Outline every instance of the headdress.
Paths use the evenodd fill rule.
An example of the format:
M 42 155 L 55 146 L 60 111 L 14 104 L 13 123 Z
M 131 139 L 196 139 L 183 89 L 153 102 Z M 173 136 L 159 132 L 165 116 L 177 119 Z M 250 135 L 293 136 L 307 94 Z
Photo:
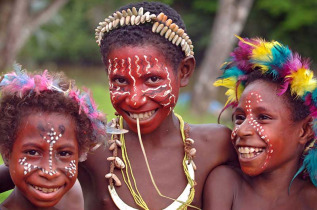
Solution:
M 153 24 L 152 29 L 152 33 L 158 33 L 177 46 L 181 46 L 186 56 L 194 55 L 192 42 L 188 35 L 177 25 L 163 13 L 161 13 L 158 15 L 143 11 L 143 7 L 140 7 L 138 11 L 134 6 L 132 9 L 123 10 L 121 11 L 116 11 L 113 15 L 108 17 L 104 21 L 99 23 L 99 26 L 94 30 L 96 31 L 95 36 L 97 42 L 100 47 L 101 41 L 106 33 L 117 28 L 132 25 L 146 24 L 147 23 Z
M 290 50 L 288 46 L 285 46 L 276 41 L 268 42 L 259 38 L 255 38 L 251 39 L 238 37 L 239 39 L 238 47 L 232 52 L 229 59 L 222 66 L 223 73 L 214 84 L 216 86 L 223 86 L 228 88 L 226 94 L 228 97 L 225 107 L 232 106 L 236 106 L 241 95 L 245 87 L 245 83 L 247 78 L 250 73 L 256 70 L 260 70 L 263 75 L 270 75 L 275 79 L 279 79 L 283 81 L 283 84 L 280 90 L 279 95 L 283 94 L 287 91 L 288 87 L 293 97 L 301 99 L 310 110 L 310 115 L 313 119 L 312 125 L 314 132 L 314 139 L 304 152 L 305 156 L 302 166 L 296 174 L 294 178 L 305 169 L 309 174 L 310 178 L 315 186 L 317 187 L 317 146 L 316 142 L 317 134 L 317 79 L 313 77 L 313 72 L 309 67 L 309 61 L 301 58 L 299 54 Z
M 14 63 L 14 71 L 6 74 L 2 78 L 0 85 L 0 89 L 1 95 L 14 95 L 21 98 L 26 96 L 29 94 L 34 93 L 39 96 L 43 91 L 54 91 L 63 93 L 67 97 L 75 101 L 79 106 L 78 114 L 84 113 L 88 118 L 93 128 L 93 134 L 96 139 L 91 146 L 91 148 L 84 148 L 87 149 L 92 149 L 92 147 L 97 145 L 104 141 L 106 136 L 106 122 L 104 114 L 98 110 L 96 105 L 89 91 L 80 91 L 70 82 L 68 89 L 62 87 L 61 78 L 57 76 L 50 75 L 46 69 L 42 74 L 35 74 L 33 75 L 28 73 L 24 70 L 22 70 L 20 65 Z

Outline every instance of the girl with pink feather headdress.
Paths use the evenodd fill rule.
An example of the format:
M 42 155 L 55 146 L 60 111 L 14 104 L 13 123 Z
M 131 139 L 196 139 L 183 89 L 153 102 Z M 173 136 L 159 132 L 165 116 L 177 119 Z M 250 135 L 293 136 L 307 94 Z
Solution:
M 90 93 L 78 90 L 73 81 L 69 81 L 61 74 L 52 74 L 47 71 L 32 74 L 22 69 L 20 65 L 14 64 L 14 71 L 4 75 L 0 83 L 0 91 L 1 95 L 0 104 L 0 151 L 5 163 L 9 167 L 10 175 L 16 187 L 8 198 L 0 205 L 0 209 L 52 209 L 73 186 L 78 174 L 78 163 L 85 160 L 88 152 L 106 140 L 106 122 L 104 114 L 98 110 L 96 105 L 92 98 Z M 83 209 L 83 198 L 81 194 L 81 200 L 76 200 L 75 204 L 69 198 L 63 201 L 63 208 Z

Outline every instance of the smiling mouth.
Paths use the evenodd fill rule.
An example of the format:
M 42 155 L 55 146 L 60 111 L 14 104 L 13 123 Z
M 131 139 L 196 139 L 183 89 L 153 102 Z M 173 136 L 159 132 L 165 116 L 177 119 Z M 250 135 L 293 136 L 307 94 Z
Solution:
M 253 158 L 261 154 L 266 149 L 259 147 L 244 147 L 240 146 L 239 145 L 238 150 L 239 153 L 242 158 Z
M 149 111 L 141 113 L 135 113 L 127 112 L 130 117 L 135 120 L 136 120 L 138 117 L 140 121 L 149 119 L 157 110 L 151 110 L 153 111 Z
M 63 187 L 50 188 L 46 188 L 37 186 L 30 184 L 33 188 L 44 193 L 48 193 L 46 194 L 52 193 L 57 191 L 61 188 Z

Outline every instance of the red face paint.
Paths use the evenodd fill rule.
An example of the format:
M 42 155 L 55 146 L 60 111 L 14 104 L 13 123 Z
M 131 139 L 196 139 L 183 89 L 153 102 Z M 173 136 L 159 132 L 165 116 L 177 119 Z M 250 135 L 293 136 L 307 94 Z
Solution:
M 175 107 L 179 92 L 179 82 L 173 71 L 172 65 L 171 65 L 166 61 L 164 56 L 154 47 L 146 46 L 136 47 L 124 47 L 112 50 L 108 57 L 108 67 L 109 87 L 112 104 L 118 113 L 123 116 L 129 127 L 131 129 L 135 132 L 137 131 L 136 120 L 137 116 L 140 120 L 141 133 L 149 133 L 155 130 L 162 123 L 172 110 Z
M 12 150 L 9 161 L 9 168 L 12 179 L 21 195 L 22 194 L 34 205 L 40 207 L 50 207 L 55 205 L 74 184 L 77 177 L 78 151 L 78 144 L 75 131 L 76 127 L 74 120 L 68 116 L 52 113 L 45 113 L 37 112 L 29 115 L 22 119 L 17 134 Z
M 233 115 L 235 126 L 232 133 L 232 140 L 239 156 L 240 165 L 243 172 L 251 176 L 260 174 L 264 172 L 272 170 L 282 166 L 292 159 L 298 158 L 298 137 L 296 132 L 301 128 L 301 124 L 292 122 L 290 110 L 286 103 L 284 96 L 278 96 L 277 93 L 278 88 L 277 85 L 259 80 L 248 85 L 241 96 L 238 106 Z

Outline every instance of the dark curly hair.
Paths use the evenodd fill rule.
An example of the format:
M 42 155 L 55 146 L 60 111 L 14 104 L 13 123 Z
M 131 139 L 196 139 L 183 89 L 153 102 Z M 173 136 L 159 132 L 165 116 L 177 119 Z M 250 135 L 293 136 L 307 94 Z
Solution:
M 179 64 L 185 56 L 180 46 L 176 46 L 166 39 L 158 34 L 152 32 L 152 24 L 148 23 L 137 25 L 130 25 L 118 28 L 107 33 L 101 41 L 100 51 L 101 51 L 103 61 L 106 66 L 108 65 L 107 58 L 109 52 L 113 49 L 130 45 L 133 46 L 151 45 L 157 48 L 174 67 L 174 72 L 176 72 Z M 167 5 L 159 2 L 140 2 L 129 4 L 118 9 L 118 11 L 126 10 L 126 9 L 134 7 L 138 9 L 143 6 L 144 11 L 148 11 L 152 14 L 158 15 L 162 12 L 166 15 L 176 24 L 186 32 L 186 28 L 184 23 L 179 14 L 173 9 Z
M 14 94 L 4 94 L 0 100 L 0 146 L 2 154 L 9 154 L 12 150 L 13 145 L 16 138 L 17 134 L 22 118 L 36 112 L 60 113 L 71 117 L 75 121 L 76 129 L 75 131 L 79 147 L 79 154 L 82 155 L 86 153 L 96 142 L 96 135 L 93 133 L 94 129 L 90 120 L 84 112 L 79 113 L 79 104 L 73 99 L 65 96 L 63 92 L 50 90 L 46 90 L 39 93 L 38 95 L 35 91 L 28 91 L 22 98 Z M 65 82 L 65 84 L 61 86 L 67 90 L 70 84 Z

